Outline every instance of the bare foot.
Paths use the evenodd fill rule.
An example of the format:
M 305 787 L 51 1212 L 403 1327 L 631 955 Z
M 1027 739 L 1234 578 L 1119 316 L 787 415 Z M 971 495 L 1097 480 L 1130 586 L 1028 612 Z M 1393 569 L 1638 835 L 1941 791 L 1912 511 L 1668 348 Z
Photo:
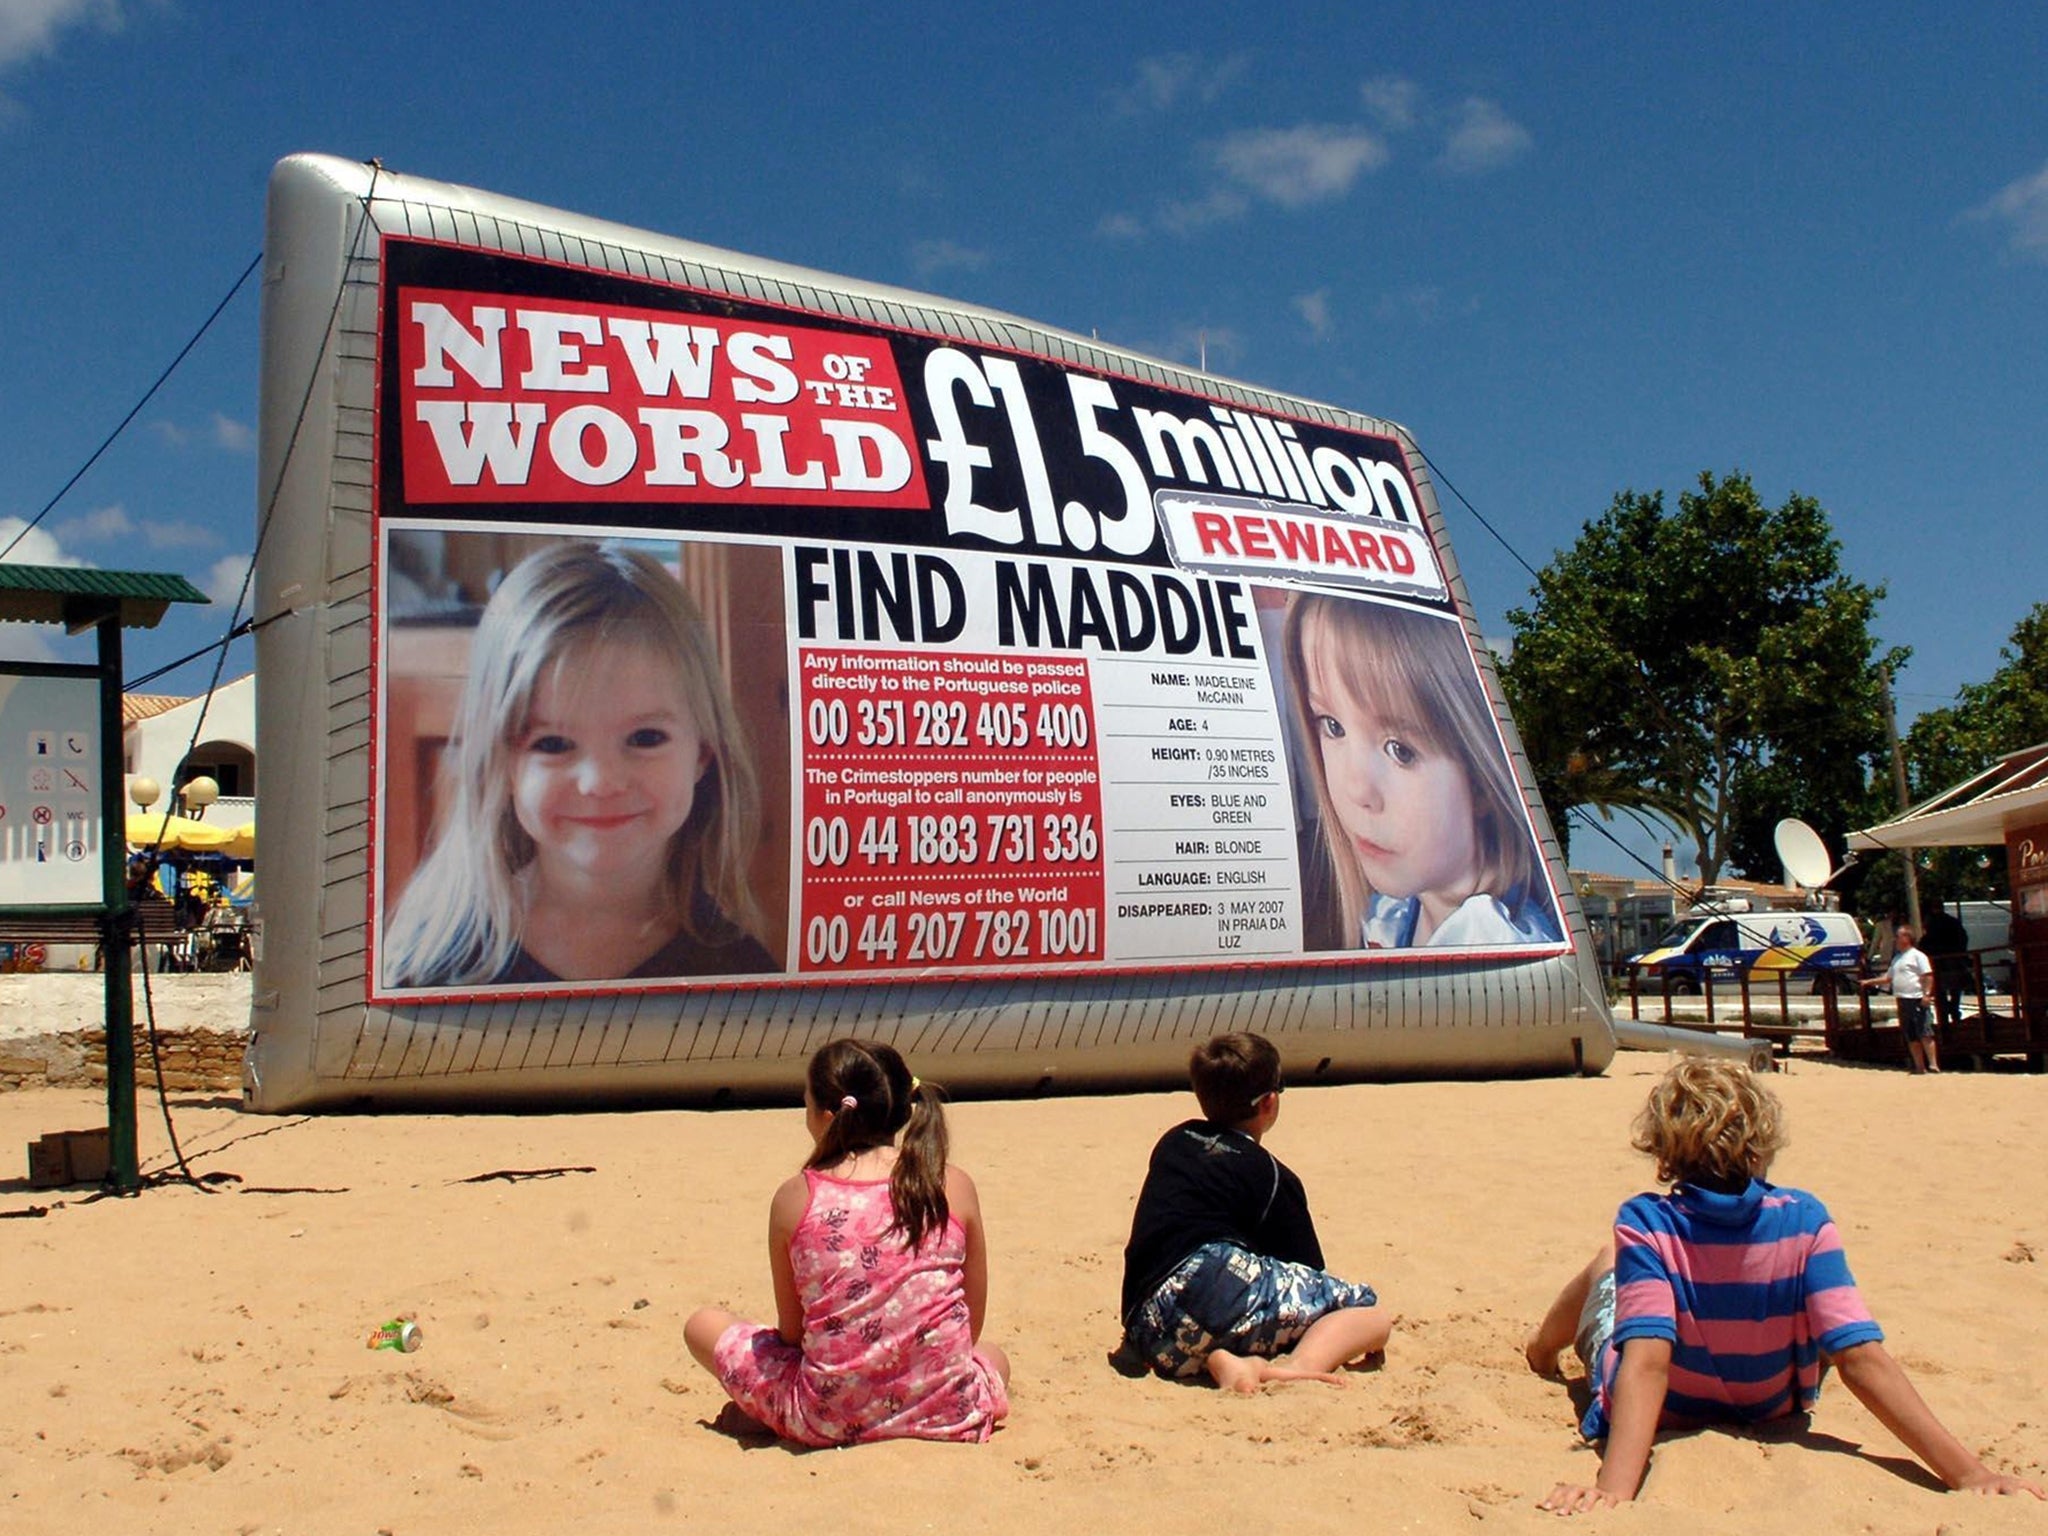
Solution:
M 1342 1388 L 1348 1385 L 1344 1376 L 1337 1372 L 1314 1371 L 1267 1361 L 1262 1365 L 1261 1376 L 1262 1382 L 1275 1382 L 1279 1383 L 1307 1381 L 1321 1382 Z
M 1221 1349 L 1211 1353 L 1206 1362 L 1206 1369 L 1219 1388 L 1245 1395 L 1255 1394 L 1266 1384 L 1312 1381 L 1343 1387 L 1348 1383 L 1336 1372 L 1310 1370 L 1270 1360 L 1241 1357 Z
M 1258 1360 L 1243 1358 L 1222 1350 L 1214 1350 L 1205 1361 L 1206 1369 L 1219 1388 L 1245 1395 L 1256 1394 L 1264 1380 L 1264 1363 Z

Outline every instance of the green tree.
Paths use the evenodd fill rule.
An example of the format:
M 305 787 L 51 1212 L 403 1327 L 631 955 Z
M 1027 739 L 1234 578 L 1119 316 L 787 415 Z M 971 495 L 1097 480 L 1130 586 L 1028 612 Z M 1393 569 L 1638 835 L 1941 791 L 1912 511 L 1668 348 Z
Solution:
M 1794 494 L 1776 509 L 1763 506 L 1747 476 L 1704 473 L 1670 513 L 1661 493 L 1624 492 L 1537 576 L 1533 607 L 1509 612 L 1515 642 L 1502 679 L 1554 823 L 1574 805 L 1659 814 L 1692 840 L 1703 883 L 1712 884 L 1725 868 L 1774 878 L 1778 865 L 1770 834 L 1779 817 L 1799 814 L 1834 845 L 1873 808 L 1870 765 L 1884 747 L 1879 670 L 1903 661 L 1903 650 L 1879 659 L 1869 623 L 1882 592 L 1845 576 L 1828 516 L 1816 500 Z
M 1996 763 L 2005 754 L 2048 740 L 2048 602 L 2036 604 L 2016 625 L 2001 652 L 2001 664 L 1988 681 L 1962 686 L 1954 704 L 1922 713 L 1912 725 L 1905 742 L 1910 791 L 1917 801 L 1956 785 Z M 1982 849 L 1938 849 L 1927 852 L 1924 893 L 1944 900 L 2002 898 L 2006 895 L 2006 861 L 2001 853 L 1987 859 Z
M 1987 682 L 1962 686 L 1953 705 L 1925 712 L 1915 721 L 1906 738 L 1909 781 L 1915 798 L 1924 798 L 1992 766 L 2002 755 L 2048 740 L 2048 602 L 2042 602 L 2018 622 L 2001 652 L 2001 665 Z

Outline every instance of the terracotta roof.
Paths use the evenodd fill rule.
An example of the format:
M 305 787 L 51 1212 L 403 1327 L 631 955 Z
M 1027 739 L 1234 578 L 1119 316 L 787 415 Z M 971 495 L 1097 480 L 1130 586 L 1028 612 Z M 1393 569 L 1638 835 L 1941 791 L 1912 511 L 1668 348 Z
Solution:
M 183 696 L 129 693 L 123 695 L 122 708 L 124 725 L 136 723 L 163 713 L 187 701 Z

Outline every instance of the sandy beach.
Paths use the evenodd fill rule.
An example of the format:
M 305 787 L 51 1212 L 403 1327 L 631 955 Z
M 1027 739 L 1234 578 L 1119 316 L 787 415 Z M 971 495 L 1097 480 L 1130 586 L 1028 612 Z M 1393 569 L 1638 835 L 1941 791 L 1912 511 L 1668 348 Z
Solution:
M 955 1105 L 955 1157 L 978 1178 L 993 1246 L 990 1333 L 1015 1360 L 1014 1416 L 985 1447 L 897 1444 L 803 1454 L 713 1429 L 722 1396 L 684 1353 L 680 1325 L 699 1303 L 771 1311 L 763 1238 L 769 1193 L 807 1148 L 797 1110 L 515 1116 L 253 1117 L 224 1095 L 172 1095 L 177 1136 L 210 1190 L 160 1185 L 129 1201 L 0 1181 L 5 1283 L 0 1292 L 0 1498 L 10 1532 L 393 1532 L 816 1528 L 850 1532 L 1057 1530 L 1080 1526 L 1428 1532 L 1549 1528 L 1535 1501 L 1561 1476 L 1590 1479 L 1596 1459 L 1576 1442 L 1568 1393 L 1524 1368 L 1519 1338 L 1648 1172 L 1625 1128 L 1665 1057 L 1625 1053 L 1603 1079 L 1295 1088 L 1269 1144 L 1304 1176 L 1333 1269 L 1372 1282 L 1401 1320 L 1383 1369 L 1245 1399 L 1117 1376 L 1108 1368 L 1122 1240 L 1151 1141 L 1193 1105 L 1187 1093 Z M 1801 1059 L 1777 1079 L 1794 1137 L 1775 1174 L 1829 1202 L 1870 1305 L 1935 1410 L 1995 1468 L 2048 1476 L 2048 1079 L 2007 1072 L 1922 1079 Z M 1588 1518 L 1592 1528 L 1778 1533 L 2048 1531 L 2048 1506 L 1944 1494 L 1839 1385 L 1803 1432 L 1694 1434 L 1661 1444 L 1640 1505 Z M 12 1159 L 37 1134 L 104 1123 L 104 1100 L 85 1090 L 37 1089 L 0 1096 L 0 1144 Z M 376 1323 L 413 1316 L 425 1343 L 411 1355 L 365 1349 Z M 141 1109 L 146 1170 L 167 1168 L 165 1127 L 153 1097 Z

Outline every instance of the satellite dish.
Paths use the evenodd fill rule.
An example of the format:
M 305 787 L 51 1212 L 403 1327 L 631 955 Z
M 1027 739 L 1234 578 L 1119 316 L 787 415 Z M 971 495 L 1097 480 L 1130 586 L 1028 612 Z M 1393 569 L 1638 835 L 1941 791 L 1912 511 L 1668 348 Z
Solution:
M 1774 842 L 1786 873 L 1794 883 L 1803 888 L 1816 890 L 1825 887 L 1837 873 L 1825 844 L 1817 832 L 1802 820 L 1795 818 L 1784 818 L 1777 823 L 1774 832 Z

